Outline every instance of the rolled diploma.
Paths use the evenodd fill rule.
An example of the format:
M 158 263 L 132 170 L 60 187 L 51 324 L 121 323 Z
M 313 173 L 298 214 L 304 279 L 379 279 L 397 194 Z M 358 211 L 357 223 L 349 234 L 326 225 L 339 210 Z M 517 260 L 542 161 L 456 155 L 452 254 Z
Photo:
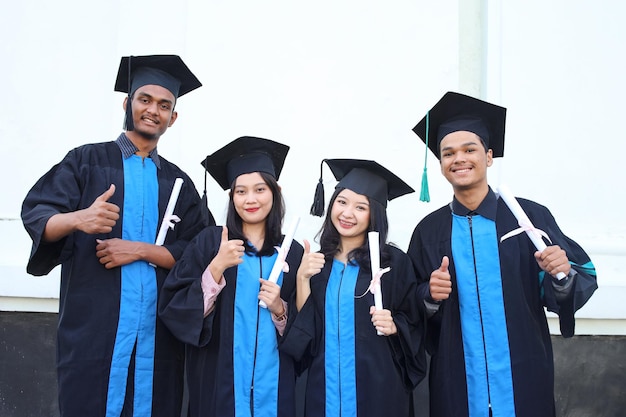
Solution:
M 370 253 L 371 267 L 372 279 L 374 275 L 380 271 L 380 261 L 379 238 L 379 232 L 373 231 L 368 233 Z M 375 307 L 376 310 L 383 310 L 382 296 L 382 292 L 379 280 L 373 287 Z M 383 335 L 383 332 L 377 331 L 377 335 Z
M 297 215 L 292 221 L 288 230 L 288 231 L 278 252 L 279 252 L 275 262 L 269 276 L 268 281 L 276 283 L 280 274 L 283 270 L 284 265 L 297 228 L 300 220 L 300 219 Z M 267 305 L 260 299 L 259 304 L 262 308 L 267 308 Z
M 500 196 L 504 201 L 517 219 L 520 226 L 525 224 L 531 227 L 533 230 L 524 230 L 538 251 L 541 252 L 547 247 L 540 234 L 536 232 L 530 220 L 506 185 L 501 184 L 498 188 L 498 192 Z M 557 273 L 557 279 L 561 280 L 567 276 L 562 272 Z
M 171 227 L 171 219 L 183 182 L 183 178 L 176 178 L 166 209 L 157 237 L 155 244 L 159 246 L 163 245 L 167 233 L 167 229 Z

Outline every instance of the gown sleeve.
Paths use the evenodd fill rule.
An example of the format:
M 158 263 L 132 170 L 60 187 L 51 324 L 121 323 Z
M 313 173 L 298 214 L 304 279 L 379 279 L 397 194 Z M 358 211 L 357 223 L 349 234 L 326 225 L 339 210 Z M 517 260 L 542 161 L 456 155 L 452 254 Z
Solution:
M 160 318 L 178 339 L 188 344 L 201 347 L 206 345 L 210 341 L 212 330 L 212 325 L 215 315 L 215 309 L 204 318 L 204 302 L 202 286 L 202 275 L 212 258 L 217 254 L 221 237 L 221 227 L 207 227 L 190 242 L 180 259 L 169 273 L 162 287 L 158 310 Z
M 423 378 L 426 372 L 426 360 L 424 346 L 424 329 L 423 316 L 415 302 L 417 287 L 417 281 L 409 258 L 404 252 L 392 247 L 391 271 L 394 273 L 386 279 L 384 274 L 382 280 L 383 284 L 383 299 L 384 307 L 390 310 L 398 333 L 388 338 L 393 354 L 394 361 L 400 371 L 404 385 L 408 389 L 414 389 Z M 392 304 L 386 304 L 385 298 L 389 299 Z
M 27 266 L 27 272 L 36 276 L 46 275 L 56 266 L 63 262 L 64 258 L 70 255 L 72 234 L 56 242 L 48 243 L 43 241 L 43 236 L 48 219 L 56 214 L 71 212 L 80 208 L 81 194 L 80 176 L 78 170 L 78 156 L 76 150 L 71 150 L 61 162 L 55 165 L 39 179 L 27 194 L 23 203 L 21 214 L 24 226 L 33 241 L 30 257 Z
M 565 337 L 573 337 L 575 324 L 574 313 L 586 303 L 597 288 L 597 277 L 595 267 L 587 254 L 578 243 L 566 236 L 560 229 L 551 213 L 547 208 L 523 199 L 519 199 L 521 204 L 528 205 L 527 211 L 535 215 L 530 219 L 547 234 L 554 245 L 559 245 L 566 253 L 572 268 L 576 272 L 572 278 L 574 287 L 566 297 L 557 299 L 551 277 L 544 272 L 540 272 L 543 276 L 542 285 L 545 306 L 550 311 L 558 314 L 561 334 Z

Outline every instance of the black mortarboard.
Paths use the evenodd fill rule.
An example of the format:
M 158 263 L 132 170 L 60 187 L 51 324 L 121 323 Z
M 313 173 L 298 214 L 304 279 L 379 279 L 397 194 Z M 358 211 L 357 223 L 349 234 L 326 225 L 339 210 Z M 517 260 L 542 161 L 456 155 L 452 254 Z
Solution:
M 499 157 L 503 156 L 505 130 L 506 108 L 495 105 L 469 96 L 454 92 L 447 92 L 426 114 L 423 119 L 412 129 L 439 160 L 440 158 L 440 142 L 447 134 L 459 131 L 466 131 L 473 132 L 481 138 L 487 149 L 492 149 L 493 157 Z M 422 190 L 420 198 L 424 202 L 430 200 L 427 183 L 426 152 L 422 182 Z
M 488 149 L 492 149 L 494 158 L 503 156 L 504 146 L 506 108 L 495 105 L 463 94 L 448 91 L 432 108 L 422 120 L 412 129 L 428 146 L 435 156 L 439 159 L 439 145 L 442 138 L 448 134 L 457 131 L 470 131 L 481 137 Z M 429 126 L 427 138 L 427 118 Z
M 209 173 L 224 190 L 229 189 L 236 178 L 240 175 L 255 172 L 264 172 L 271 175 L 278 181 L 286 156 L 289 150 L 289 146 L 270 140 L 256 137 L 244 136 L 233 141 L 205 158 L 201 163 Z
M 145 85 L 159 85 L 169 90 L 176 99 L 202 85 L 178 55 L 151 55 L 149 56 L 136 56 L 122 57 L 118 71 L 114 90 L 127 93 L 129 98 L 127 103 L 126 120 L 126 130 L 133 130 L 132 115 L 130 99 L 137 89 Z
M 403 195 L 414 192 L 414 189 L 393 173 L 386 168 L 374 161 L 370 160 L 348 159 L 324 159 L 321 164 L 322 171 L 324 161 L 328 165 L 336 179 L 339 181 L 335 188 L 347 188 L 358 194 L 365 195 L 377 201 L 386 207 L 388 201 Z M 323 215 L 324 210 L 323 180 L 321 171 L 320 178 L 316 191 L 313 205 L 311 208 L 311 214 L 317 216 Z

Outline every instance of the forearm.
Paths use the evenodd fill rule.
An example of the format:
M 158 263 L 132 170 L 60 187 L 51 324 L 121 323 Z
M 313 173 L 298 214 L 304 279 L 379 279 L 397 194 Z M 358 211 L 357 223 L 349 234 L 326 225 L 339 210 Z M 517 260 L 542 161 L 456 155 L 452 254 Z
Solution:
M 153 244 L 140 242 L 136 242 L 138 246 L 137 248 L 139 257 L 139 259 L 146 261 L 154 265 L 167 269 L 172 269 L 176 261 L 167 248 Z
M 297 280 L 296 303 L 296 307 L 299 312 L 304 305 L 310 295 L 311 291 L 310 286 L 310 279 L 298 277 Z
M 59 213 L 54 215 L 47 221 L 43 236 L 43 240 L 46 242 L 54 242 L 58 241 L 72 233 L 78 230 L 77 225 L 79 221 L 77 212 L 71 212 L 69 213 Z

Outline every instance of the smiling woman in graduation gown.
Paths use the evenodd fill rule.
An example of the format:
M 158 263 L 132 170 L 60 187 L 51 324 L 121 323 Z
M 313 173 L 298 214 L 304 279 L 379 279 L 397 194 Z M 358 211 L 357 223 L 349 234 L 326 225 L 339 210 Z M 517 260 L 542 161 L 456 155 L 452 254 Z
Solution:
M 374 161 L 354 160 L 325 160 L 339 181 L 330 203 L 321 236 L 321 253 L 309 254 L 306 248 L 298 278 L 298 298 L 304 293 L 304 299 L 292 304 L 287 331 L 281 343 L 281 350 L 290 354 L 298 361 L 300 370 L 308 369 L 305 400 L 305 416 L 412 416 L 412 390 L 423 377 L 425 370 L 425 359 L 422 340 L 423 328 L 414 302 L 416 281 L 409 258 L 399 249 L 386 243 L 387 225 L 385 210 L 388 200 L 413 191 L 408 185 Z M 383 310 L 373 313 L 374 298 L 369 289 L 372 277 L 367 239 L 367 231 L 379 231 L 381 254 L 381 268 L 391 267 L 381 278 Z M 309 280 L 310 295 L 306 296 L 307 286 L 299 286 L 302 279 Z
M 302 247 L 294 240 L 285 260 L 290 270 L 279 275 L 273 306 L 267 301 L 268 308 L 259 307 L 259 301 L 268 287 L 267 279 L 279 255 L 275 247 L 280 245 L 282 240 L 280 228 L 284 211 L 280 189 L 276 183 L 289 147 L 261 138 L 241 137 L 208 157 L 204 162 L 206 169 L 224 189 L 231 188 L 226 233 L 222 227 L 211 227 L 204 230 L 192 241 L 181 259 L 172 270 L 163 288 L 159 314 L 174 334 L 187 345 L 187 378 L 189 390 L 189 417 L 235 417 L 269 416 L 293 417 L 295 413 L 295 372 L 292 358 L 278 351 L 277 346 L 286 322 L 286 304 L 281 300 L 289 300 L 295 289 L 295 276 L 302 254 Z M 223 270 L 217 286 L 211 265 L 224 253 L 226 247 L 239 251 L 232 262 Z M 255 231 L 262 231 L 264 241 L 255 245 L 254 239 Z M 243 186 L 251 179 L 252 187 Z

